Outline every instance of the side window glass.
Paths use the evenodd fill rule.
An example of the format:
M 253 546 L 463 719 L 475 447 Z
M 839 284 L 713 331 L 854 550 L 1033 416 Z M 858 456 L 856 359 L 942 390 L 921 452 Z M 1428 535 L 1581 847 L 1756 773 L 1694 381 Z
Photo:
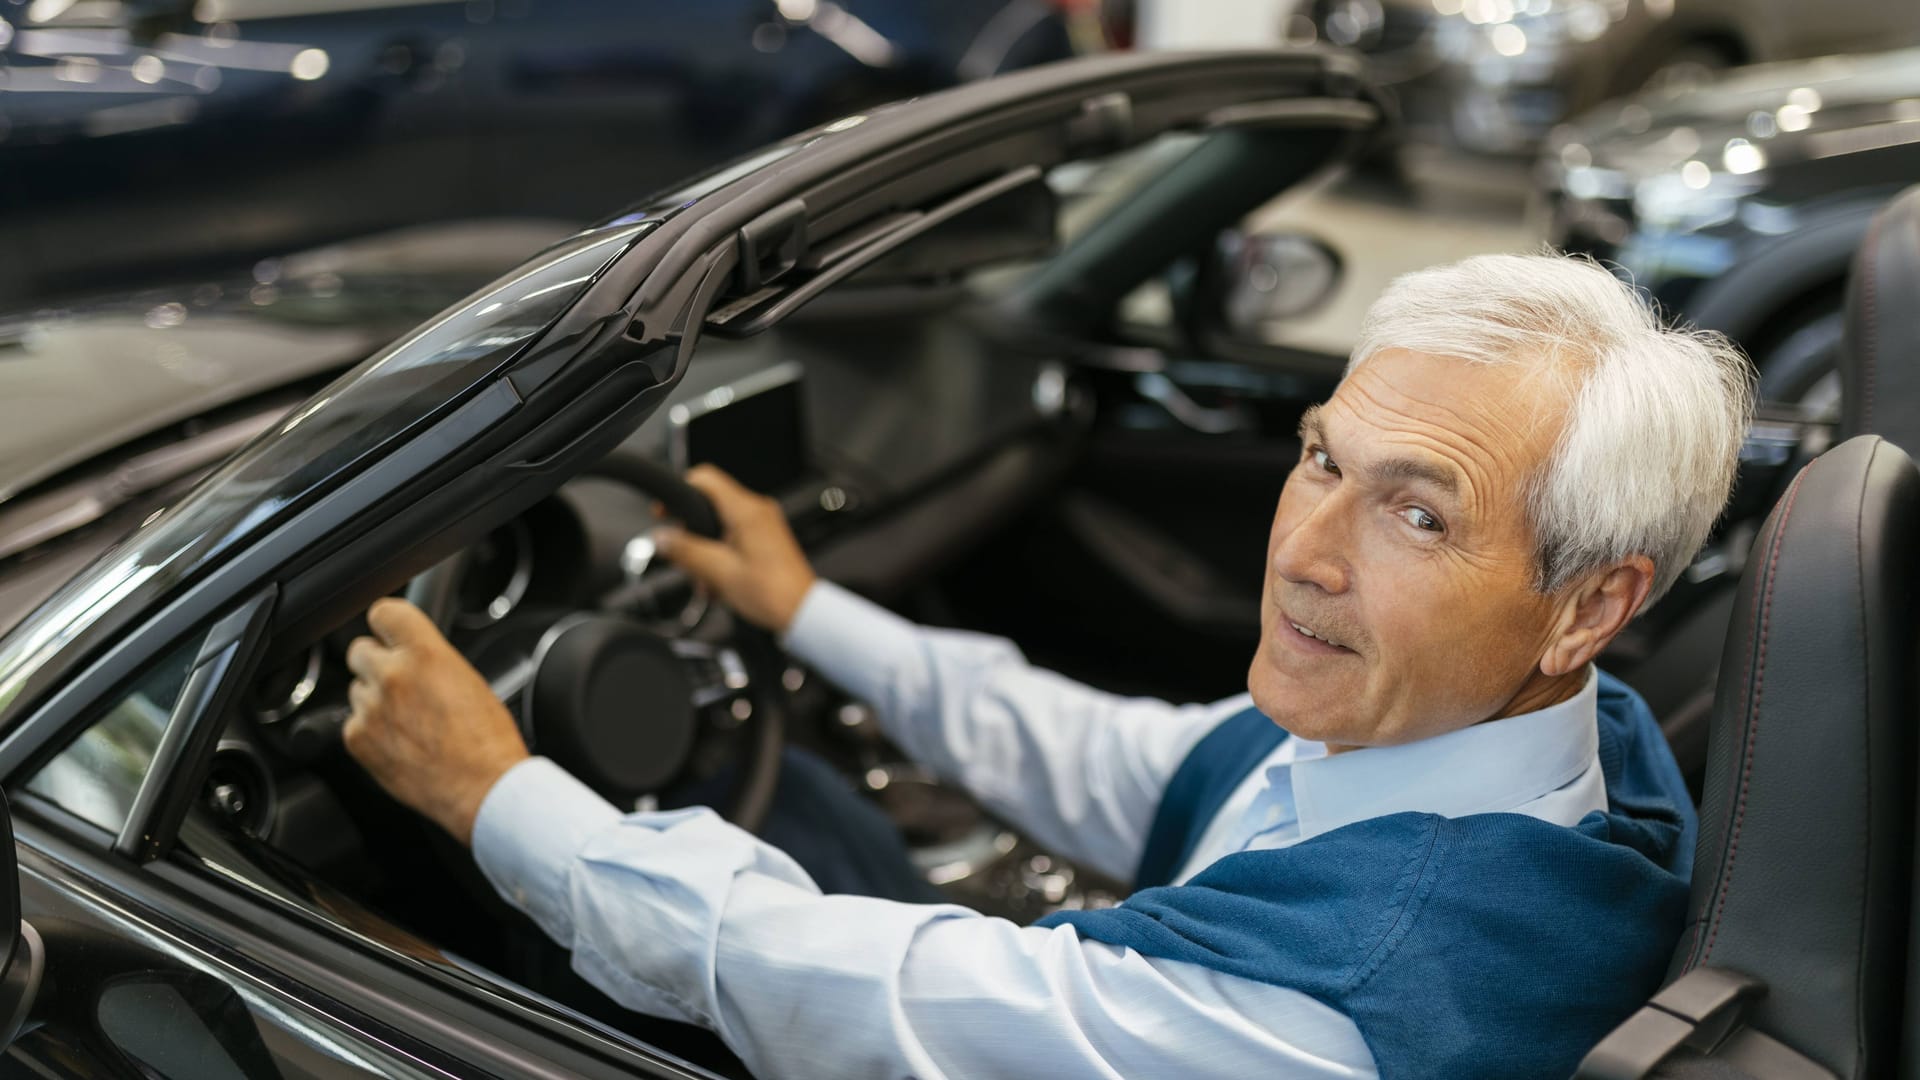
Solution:
M 196 634 L 152 666 L 90 726 L 27 781 L 25 789 L 110 832 L 118 832 L 125 823 L 169 721 L 175 703 L 181 695 L 204 635 Z

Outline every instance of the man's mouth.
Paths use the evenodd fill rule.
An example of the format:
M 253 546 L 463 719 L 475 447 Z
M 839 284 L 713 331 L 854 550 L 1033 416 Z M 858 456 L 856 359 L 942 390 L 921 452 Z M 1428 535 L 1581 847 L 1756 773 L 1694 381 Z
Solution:
M 1343 653 L 1352 654 L 1354 650 L 1329 634 L 1306 623 L 1301 622 L 1282 612 L 1281 620 L 1290 643 L 1303 651 L 1318 653 Z

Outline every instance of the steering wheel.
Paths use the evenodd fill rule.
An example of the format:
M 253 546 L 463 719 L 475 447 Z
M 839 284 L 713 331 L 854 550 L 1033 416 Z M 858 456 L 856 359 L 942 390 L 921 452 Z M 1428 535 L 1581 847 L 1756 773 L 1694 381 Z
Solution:
M 727 819 L 752 832 L 762 825 L 775 793 L 787 719 L 780 651 L 771 634 L 738 620 L 721 645 L 665 637 L 633 619 L 606 611 L 580 610 L 553 622 L 541 637 L 521 687 L 516 714 L 530 749 L 551 759 L 617 805 L 630 808 L 639 797 L 662 790 L 687 771 L 705 711 L 726 700 L 743 696 L 750 706 L 744 733 L 748 747 L 723 811 Z M 669 469 L 638 456 L 615 453 L 580 473 L 617 481 L 660 503 L 691 532 L 716 539 L 721 533 L 719 520 L 708 499 Z M 444 634 L 452 631 L 465 555 L 457 553 L 414 578 L 405 594 Z

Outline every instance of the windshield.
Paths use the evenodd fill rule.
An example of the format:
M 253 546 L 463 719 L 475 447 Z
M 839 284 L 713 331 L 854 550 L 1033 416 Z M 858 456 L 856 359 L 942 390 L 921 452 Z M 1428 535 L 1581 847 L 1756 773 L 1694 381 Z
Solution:
M 596 277 L 652 225 L 636 224 L 584 232 L 563 242 L 379 352 L 291 412 L 133 538 L 73 580 L 0 644 L 0 711 L 13 702 L 42 662 L 142 585 L 165 587 L 186 580 L 245 536 L 276 521 L 330 487 L 334 480 L 416 429 L 498 371 L 571 306 Z

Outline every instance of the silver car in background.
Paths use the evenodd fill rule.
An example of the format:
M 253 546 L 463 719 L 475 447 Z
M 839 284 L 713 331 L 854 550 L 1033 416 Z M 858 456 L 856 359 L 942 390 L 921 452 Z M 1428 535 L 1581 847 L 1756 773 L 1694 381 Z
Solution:
M 1829 0 L 1815 5 L 1796 0 L 1299 0 L 1278 32 L 1293 41 L 1318 40 L 1364 52 L 1374 77 L 1394 88 L 1412 137 L 1483 153 L 1510 154 L 1530 152 L 1559 122 L 1600 102 L 1644 87 L 1687 86 L 1715 70 L 1747 63 L 1886 49 L 1920 41 L 1920 4 L 1909 0 Z

